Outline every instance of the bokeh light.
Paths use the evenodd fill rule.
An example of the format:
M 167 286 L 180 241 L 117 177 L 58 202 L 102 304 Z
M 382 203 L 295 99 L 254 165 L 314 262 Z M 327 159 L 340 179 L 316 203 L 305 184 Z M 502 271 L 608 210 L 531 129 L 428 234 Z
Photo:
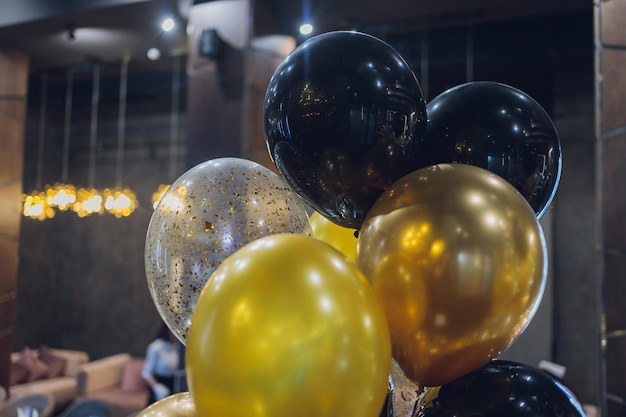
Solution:
M 121 188 L 117 187 L 112 190 L 107 188 L 103 191 L 102 196 L 104 200 L 104 208 L 106 212 L 115 215 L 115 217 L 119 218 L 128 216 L 137 208 L 138 204 L 137 198 L 134 192 L 127 188 Z
M 152 206 L 155 210 L 160 200 L 168 189 L 169 189 L 170 185 L 164 184 L 160 184 L 157 189 L 157 191 L 153 193 L 152 198 Z
M 55 213 L 56 213 L 53 207 L 48 204 L 48 199 L 46 193 L 37 191 L 33 191 L 31 194 L 23 196 L 23 214 L 24 216 L 39 220 L 45 220 L 54 217 Z

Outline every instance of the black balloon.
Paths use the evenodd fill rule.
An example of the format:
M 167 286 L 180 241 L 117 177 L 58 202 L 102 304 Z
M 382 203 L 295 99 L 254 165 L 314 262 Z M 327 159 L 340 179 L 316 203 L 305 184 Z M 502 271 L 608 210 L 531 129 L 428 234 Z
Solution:
M 496 360 L 468 374 L 440 387 L 437 396 L 425 404 L 419 413 L 419 417 L 529 417 L 585 417 L 582 406 L 573 393 L 558 380 L 540 369 L 512 361 Z
M 378 38 L 358 32 L 337 31 L 315 36 L 296 48 L 277 68 L 267 89 L 264 107 L 264 128 L 269 152 L 278 170 L 294 190 L 320 213 L 341 226 L 358 229 L 374 202 L 389 185 L 416 168 L 418 147 L 426 131 L 426 107 L 418 80 L 402 57 L 390 46 Z
M 560 141 L 553 122 L 545 110 L 532 98 L 518 89 L 497 82 L 482 81 L 463 84 L 452 88 L 434 98 L 427 106 L 428 123 L 426 137 L 420 149 L 418 166 L 422 167 L 442 163 L 465 163 L 486 169 L 502 177 L 514 186 L 527 200 L 539 219 L 545 213 L 555 195 L 560 179 L 562 163 Z

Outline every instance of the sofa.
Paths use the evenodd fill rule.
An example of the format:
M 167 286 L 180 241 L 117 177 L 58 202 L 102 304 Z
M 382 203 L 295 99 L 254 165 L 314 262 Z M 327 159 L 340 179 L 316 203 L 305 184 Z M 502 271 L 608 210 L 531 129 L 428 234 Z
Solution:
M 142 410 L 146 407 L 148 395 L 148 387 L 141 375 L 144 362 L 143 358 L 132 357 L 129 353 L 119 353 L 83 364 L 78 371 L 76 392 L 77 400 L 86 399 L 96 399 L 101 400 L 109 404 L 111 411 L 111 417 L 125 417 Z
M 53 410 L 58 411 L 70 404 L 76 398 L 77 382 L 77 377 L 80 367 L 89 362 L 89 356 L 86 352 L 75 350 L 50 348 L 41 345 L 39 349 L 32 349 L 26 346 L 19 352 L 11 353 L 11 367 L 9 393 L 10 398 L 15 398 L 30 394 L 39 393 L 50 394 L 54 402 Z

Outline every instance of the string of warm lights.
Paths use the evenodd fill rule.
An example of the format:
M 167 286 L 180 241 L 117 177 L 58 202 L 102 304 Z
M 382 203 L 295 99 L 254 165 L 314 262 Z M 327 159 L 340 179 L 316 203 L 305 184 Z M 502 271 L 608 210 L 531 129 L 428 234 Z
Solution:
M 58 211 L 71 211 L 81 218 L 93 215 L 112 214 L 117 218 L 128 217 L 135 211 L 139 204 L 136 194 L 130 188 L 122 186 L 126 115 L 126 96 L 129 56 L 125 56 L 121 63 L 120 72 L 120 81 L 116 178 L 116 187 L 99 190 L 90 185 L 95 181 L 95 150 L 99 96 L 99 66 L 94 66 L 94 81 L 92 95 L 92 113 L 90 142 L 89 187 L 79 188 L 67 183 L 71 124 L 73 72 L 70 68 L 68 72 L 66 88 L 62 182 L 47 186 L 41 191 L 42 160 L 45 131 L 47 87 L 47 78 L 45 73 L 42 81 L 38 165 L 36 190 L 28 194 L 23 194 L 23 216 L 39 220 L 52 219 Z M 172 113 L 170 123 L 170 139 L 171 155 L 169 163 L 170 177 L 176 177 L 175 145 L 178 135 L 178 116 L 180 81 L 180 58 L 174 60 L 172 83 Z M 166 184 L 160 184 L 150 200 L 154 210 L 161 198 L 170 187 Z
M 108 188 L 101 191 L 93 188 L 76 188 L 72 185 L 58 183 L 53 186 L 47 186 L 45 191 L 33 191 L 29 194 L 23 194 L 23 216 L 39 220 L 46 220 L 54 217 L 57 211 L 72 211 L 80 217 L 85 217 L 95 214 L 111 214 L 118 218 L 130 216 L 139 205 L 136 194 L 128 188 L 116 187 L 112 189 Z

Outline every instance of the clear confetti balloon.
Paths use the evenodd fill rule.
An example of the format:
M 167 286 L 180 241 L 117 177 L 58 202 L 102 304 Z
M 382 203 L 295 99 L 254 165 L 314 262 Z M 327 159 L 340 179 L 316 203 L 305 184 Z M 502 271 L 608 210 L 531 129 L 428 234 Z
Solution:
M 280 233 L 311 234 L 311 228 L 305 206 L 299 196 L 291 190 L 285 181 L 269 169 L 257 163 L 242 158 L 218 158 L 195 166 L 177 179 L 162 197 L 153 214 L 148 227 L 145 248 L 145 266 L 149 288 L 154 303 L 161 317 L 181 342 L 185 345 L 192 314 L 200 293 L 213 272 L 230 255 L 245 245 L 263 236 Z

